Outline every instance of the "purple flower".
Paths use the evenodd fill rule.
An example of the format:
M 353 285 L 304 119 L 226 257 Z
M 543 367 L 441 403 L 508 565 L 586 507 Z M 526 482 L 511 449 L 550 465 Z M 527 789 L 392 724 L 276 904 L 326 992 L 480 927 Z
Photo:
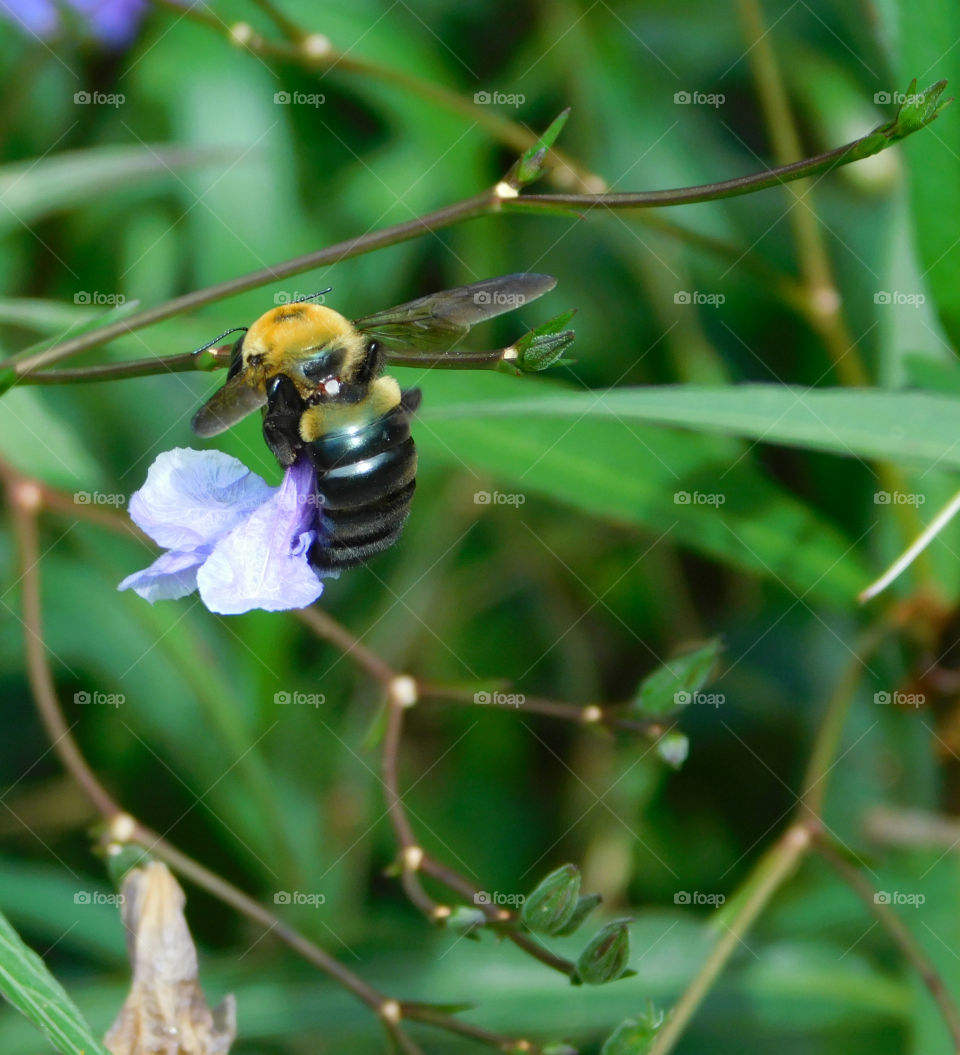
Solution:
M 147 601 L 182 598 L 196 589 L 208 609 L 219 614 L 237 614 L 257 608 L 273 611 L 306 607 L 318 599 L 323 587 L 307 556 L 321 529 L 321 511 L 317 503 L 315 470 L 306 459 L 300 459 L 287 470 L 280 487 L 272 487 L 238 460 L 219 451 L 179 448 L 160 454 L 149 469 L 145 485 L 130 498 L 129 511 L 134 522 L 167 551 L 149 567 L 125 578 L 118 589 L 131 588 Z
M 59 36 L 64 28 L 79 27 L 102 43 L 112 47 L 122 47 L 132 40 L 146 6 L 146 0 L 0 0 L 0 16 L 19 24 L 33 35 L 45 39 Z M 68 9 L 65 17 L 61 18 L 61 8 Z

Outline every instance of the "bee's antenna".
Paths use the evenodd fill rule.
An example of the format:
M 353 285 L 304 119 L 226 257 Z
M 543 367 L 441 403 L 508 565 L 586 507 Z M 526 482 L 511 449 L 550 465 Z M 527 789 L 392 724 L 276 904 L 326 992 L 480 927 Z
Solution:
M 229 329 L 201 347 L 195 350 L 192 354 L 198 354 L 206 350 L 215 345 L 226 336 L 234 332 L 242 331 L 246 332 L 249 327 L 234 327 L 236 328 Z
M 301 303 L 316 299 L 316 298 L 324 295 L 332 291 L 333 287 L 327 287 L 327 288 L 310 295 L 296 298 L 290 303 Z

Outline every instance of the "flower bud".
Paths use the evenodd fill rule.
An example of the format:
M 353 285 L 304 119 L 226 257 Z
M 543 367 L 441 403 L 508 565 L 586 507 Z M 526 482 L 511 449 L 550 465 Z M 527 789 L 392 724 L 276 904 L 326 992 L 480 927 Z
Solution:
M 578 906 L 581 879 L 579 871 L 574 864 L 566 864 L 552 872 L 542 880 L 524 902 L 521 913 L 522 922 L 532 931 L 555 935 L 569 923 Z
M 580 982 L 591 985 L 600 985 L 616 980 L 623 976 L 629 956 L 629 940 L 628 919 L 619 919 L 608 924 L 592 938 L 579 957 L 576 964 L 577 977 Z

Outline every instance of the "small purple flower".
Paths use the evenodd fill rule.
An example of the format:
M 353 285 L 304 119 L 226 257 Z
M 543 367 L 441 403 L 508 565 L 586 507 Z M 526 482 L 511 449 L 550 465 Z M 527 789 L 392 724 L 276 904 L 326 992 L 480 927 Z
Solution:
M 150 567 L 126 577 L 118 589 L 131 588 L 149 602 L 180 598 L 196 590 L 209 610 L 219 614 L 238 614 L 257 608 L 273 611 L 307 607 L 321 594 L 323 586 L 307 556 L 321 529 L 321 510 L 317 505 L 316 472 L 306 459 L 300 459 L 287 470 L 280 487 L 272 487 L 238 460 L 219 451 L 179 448 L 160 454 L 149 469 L 144 486 L 130 498 L 129 512 L 135 523 L 166 550 Z
M 52 39 L 75 26 L 109 47 L 122 47 L 133 39 L 146 6 L 146 0 L 0 0 L 0 16 L 19 24 L 31 34 L 42 39 Z

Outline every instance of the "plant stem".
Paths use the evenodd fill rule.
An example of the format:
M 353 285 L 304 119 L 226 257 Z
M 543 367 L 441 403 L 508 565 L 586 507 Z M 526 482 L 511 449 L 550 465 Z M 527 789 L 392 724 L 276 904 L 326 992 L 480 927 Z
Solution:
M 259 57 L 297 65 L 312 73 L 341 72 L 355 74 L 399 88 L 449 111 L 482 128 L 501 143 L 521 153 L 536 145 L 539 137 L 520 124 L 502 117 L 488 105 L 480 105 L 447 88 L 422 79 L 413 74 L 367 58 L 338 50 L 328 38 L 295 25 L 268 0 L 254 0 L 270 16 L 287 39 L 286 44 L 269 41 L 252 30 L 238 34 L 236 25 L 232 26 L 194 6 L 185 8 L 174 0 L 153 0 L 156 5 L 208 27 Z M 551 175 L 557 185 L 586 192 L 596 192 L 607 187 L 603 178 L 585 168 L 562 152 L 554 148 L 547 152 L 548 163 L 553 166 Z
M 615 209 L 639 209 L 721 199 L 749 193 L 830 169 L 875 154 L 890 144 L 894 123 L 843 146 L 808 159 L 755 174 L 701 186 L 649 192 L 578 195 L 571 194 L 547 195 L 520 194 L 499 184 L 479 194 L 414 219 L 374 231 L 207 288 L 186 294 L 35 354 L 15 356 L 0 363 L 0 370 L 13 371 L 5 380 L 7 385 L 31 372 L 179 314 L 316 267 L 325 266 L 484 215 L 506 212 L 548 212 L 573 217 L 598 208 Z
M 891 937 L 906 958 L 916 970 L 938 1006 L 950 1035 L 954 1051 L 960 1053 L 960 1012 L 941 975 L 913 935 L 889 904 L 877 901 L 875 888 L 831 843 L 823 833 L 818 833 L 814 841 L 814 847 L 823 858 L 854 891 Z
M 788 216 L 793 232 L 807 299 L 807 317 L 824 342 L 833 362 L 838 377 L 845 385 L 860 386 L 868 385 L 869 377 L 840 310 L 841 300 L 817 218 L 812 209 L 813 185 L 805 180 L 796 186 L 785 189 L 792 201 Z M 759 0 L 738 0 L 738 9 L 745 36 L 759 100 L 777 161 L 782 165 L 802 155 L 802 147 L 769 32 L 766 28 Z
M 174 298 L 152 308 L 141 311 L 94 331 L 78 336 L 37 354 L 22 358 L 14 357 L 0 364 L 0 369 L 11 368 L 20 376 L 177 315 L 313 268 L 337 263 L 363 253 L 397 244 L 423 234 L 442 229 L 456 223 L 498 210 L 500 199 L 491 189 L 480 194 L 422 216 L 336 243 L 328 247 L 246 275 Z
M 744 885 L 738 911 L 673 1009 L 668 1021 L 657 1035 L 649 1051 L 649 1055 L 665 1055 L 673 1049 L 686 1027 L 734 951 L 775 892 L 795 869 L 810 845 L 810 831 L 803 824 L 795 824 L 786 830 L 775 845 L 763 856 Z
M 195 352 L 183 353 L 165 357 L 151 357 L 130 361 L 56 370 L 32 372 L 21 377 L 17 384 L 35 384 L 39 385 L 104 381 L 150 376 L 162 374 L 199 371 L 206 372 L 228 367 L 232 346 L 226 345 Z

